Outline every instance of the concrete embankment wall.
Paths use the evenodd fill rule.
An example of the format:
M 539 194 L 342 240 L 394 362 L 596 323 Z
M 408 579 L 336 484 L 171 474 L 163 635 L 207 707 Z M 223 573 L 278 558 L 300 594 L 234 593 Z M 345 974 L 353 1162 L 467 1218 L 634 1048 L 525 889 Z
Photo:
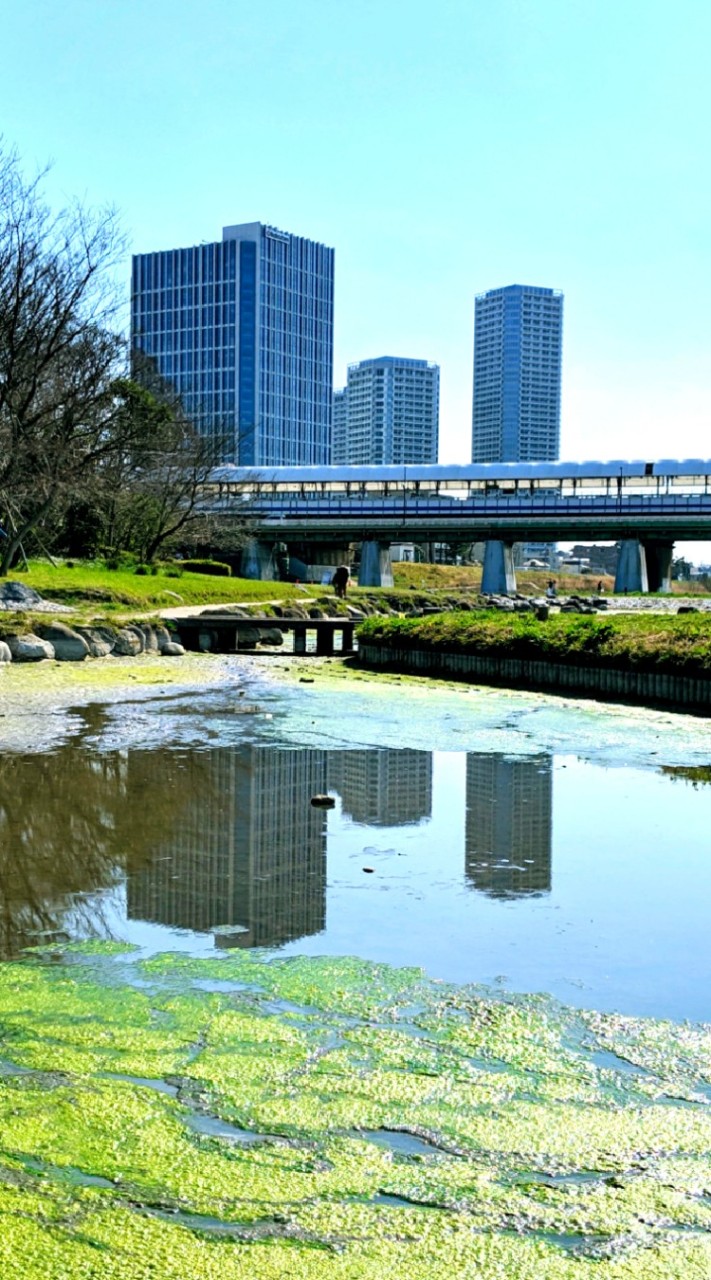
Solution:
M 711 710 L 711 678 L 597 668 L 523 659 L 505 658 L 432 650 L 401 648 L 361 641 L 358 650 L 358 662 L 369 668 L 392 670 L 425 676 L 439 676 L 492 685 L 545 691 L 631 703 L 666 706 L 680 711 L 709 714 Z

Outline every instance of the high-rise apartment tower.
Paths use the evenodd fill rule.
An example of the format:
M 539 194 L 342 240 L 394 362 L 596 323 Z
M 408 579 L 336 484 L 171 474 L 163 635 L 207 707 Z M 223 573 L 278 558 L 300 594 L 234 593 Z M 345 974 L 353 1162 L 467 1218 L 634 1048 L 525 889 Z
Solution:
M 348 367 L 347 387 L 335 392 L 332 459 L 333 464 L 376 464 L 437 463 L 439 415 L 439 366 L 424 360 L 389 357 L 361 361 Z
M 486 292 L 475 299 L 475 317 L 472 461 L 476 463 L 520 461 L 553 461 L 559 457 L 563 294 L 550 288 L 512 285 Z
M 332 406 L 334 250 L 259 222 L 224 227 L 222 241 L 187 248 L 137 255 L 133 259 L 131 315 L 132 346 L 153 360 L 157 373 L 175 389 L 201 434 L 220 440 L 222 457 L 247 466 L 314 465 L 329 463 Z

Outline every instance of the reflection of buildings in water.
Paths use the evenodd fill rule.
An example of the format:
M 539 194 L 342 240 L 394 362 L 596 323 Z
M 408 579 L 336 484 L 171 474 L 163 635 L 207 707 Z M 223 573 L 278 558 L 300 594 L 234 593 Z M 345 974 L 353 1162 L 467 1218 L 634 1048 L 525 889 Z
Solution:
M 316 750 L 281 750 L 256 746 L 191 754 L 185 758 L 185 790 L 191 798 L 184 811 L 182 826 L 167 846 L 157 847 L 151 865 L 128 879 L 128 917 L 196 931 L 218 931 L 218 941 L 226 945 L 256 946 L 275 945 L 322 930 L 325 920 L 326 856 L 326 815 L 309 804 L 312 795 L 326 790 L 326 753 Z
M 552 758 L 546 755 L 523 758 L 511 758 L 495 753 L 469 753 L 467 757 L 465 863 L 467 878 L 474 888 L 493 897 L 514 897 L 549 892 L 551 888 L 552 792 Z
M 328 784 L 341 795 L 344 814 L 360 825 L 395 826 L 418 823 L 431 817 L 432 803 L 432 752 L 407 749 L 392 750 L 386 748 L 331 752 L 328 761 Z

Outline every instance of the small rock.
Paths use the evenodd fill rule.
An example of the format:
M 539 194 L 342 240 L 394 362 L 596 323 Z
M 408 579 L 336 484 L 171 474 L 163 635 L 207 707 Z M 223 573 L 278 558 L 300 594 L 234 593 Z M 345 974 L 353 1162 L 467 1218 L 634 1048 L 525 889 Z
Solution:
M 0 640 L 0 663 L 7 663 L 12 661 L 12 654 L 10 648 L 5 642 Z
M 172 656 L 177 657 L 185 655 L 185 649 L 180 643 L 169 641 L 162 645 L 160 652 L 162 656 Z
M 375 868 L 369 867 L 362 867 L 364 868 L 362 870 L 366 873 L 374 873 Z

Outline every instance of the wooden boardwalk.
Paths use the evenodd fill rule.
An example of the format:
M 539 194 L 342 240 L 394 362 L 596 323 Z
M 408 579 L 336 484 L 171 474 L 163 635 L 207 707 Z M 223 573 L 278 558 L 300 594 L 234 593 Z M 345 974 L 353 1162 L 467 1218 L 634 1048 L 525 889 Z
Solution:
M 197 615 L 172 619 L 172 624 L 184 647 L 191 651 L 226 653 L 253 651 L 258 648 L 261 639 L 260 632 L 279 630 L 283 633 L 292 632 L 294 637 L 294 654 L 307 655 L 307 634 L 315 634 L 316 644 L 314 656 L 346 656 L 354 653 L 354 636 L 355 622 L 349 618 L 323 618 L 313 619 L 274 617 L 249 617 L 204 613 Z M 341 647 L 336 649 L 335 638 L 338 633 L 341 637 Z

